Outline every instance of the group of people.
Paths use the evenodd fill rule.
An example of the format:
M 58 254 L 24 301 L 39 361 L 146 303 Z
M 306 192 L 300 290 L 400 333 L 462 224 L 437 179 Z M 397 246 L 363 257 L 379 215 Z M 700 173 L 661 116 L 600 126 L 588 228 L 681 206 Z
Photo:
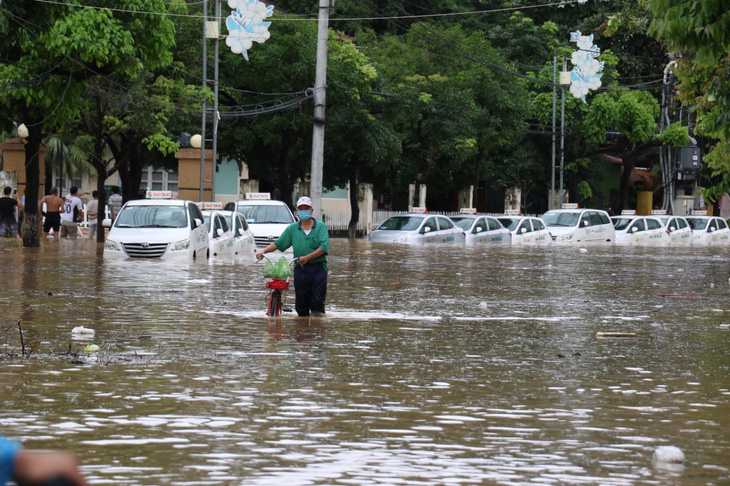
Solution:
M 40 216 L 44 218 L 42 231 L 44 239 L 48 237 L 52 230 L 54 239 L 66 237 L 76 239 L 79 234 L 79 222 L 83 221 L 84 211 L 83 204 L 79 196 L 84 195 L 78 193 L 78 187 L 72 185 L 66 198 L 60 198 L 58 187 L 51 188 L 50 193 L 42 198 L 38 207 Z M 19 202 L 11 196 L 12 188 L 8 186 L 3 189 L 3 196 L 0 200 L 0 242 L 9 234 L 13 235 L 19 243 L 21 239 L 18 220 L 16 216 L 16 209 L 20 212 L 24 211 L 24 201 Z M 86 206 L 86 212 L 89 230 L 88 239 L 94 239 L 97 230 L 99 205 L 98 191 L 92 191 L 92 199 Z M 111 190 L 109 203 L 112 220 L 122 208 L 122 197 L 118 187 L 114 186 Z

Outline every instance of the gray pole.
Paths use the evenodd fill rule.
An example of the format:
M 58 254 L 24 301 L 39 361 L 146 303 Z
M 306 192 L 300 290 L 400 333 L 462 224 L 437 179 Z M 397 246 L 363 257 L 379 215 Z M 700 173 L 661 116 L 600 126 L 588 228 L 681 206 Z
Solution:
M 214 50 L 214 97 L 213 120 L 212 156 L 211 196 L 211 202 L 216 201 L 215 182 L 215 176 L 217 164 L 217 139 L 219 119 L 218 105 L 219 99 L 219 54 L 220 32 L 219 32 L 215 39 Z M 216 0 L 215 11 L 215 18 L 219 30 L 221 23 L 221 0 Z
M 555 181 L 556 159 L 556 84 L 557 82 L 556 78 L 557 68 L 557 57 L 554 56 L 553 77 L 553 88 L 552 111 L 552 142 L 551 185 L 551 189 L 549 203 L 549 209 L 554 209 L 555 205 Z
M 313 137 L 310 182 L 310 196 L 313 202 L 313 216 L 317 219 L 321 219 L 323 159 L 325 124 L 327 57 L 328 24 L 330 0 L 319 0 L 319 12 L 316 75 L 314 97 Z
M 562 207 L 563 201 L 564 169 L 564 145 L 565 139 L 564 135 L 565 123 L 565 86 L 562 86 L 561 113 L 561 132 L 560 151 L 560 165 L 559 188 L 559 197 L 560 207 Z M 566 58 L 563 58 L 563 72 L 567 71 L 567 62 Z
M 207 106 L 204 98 L 202 106 L 201 144 L 200 175 L 200 202 L 204 201 L 204 176 L 205 154 L 206 128 L 206 114 Z M 208 4 L 207 0 L 203 0 L 203 40 L 202 55 L 203 59 L 202 70 L 202 86 L 204 90 L 207 85 L 207 31 L 208 9 Z

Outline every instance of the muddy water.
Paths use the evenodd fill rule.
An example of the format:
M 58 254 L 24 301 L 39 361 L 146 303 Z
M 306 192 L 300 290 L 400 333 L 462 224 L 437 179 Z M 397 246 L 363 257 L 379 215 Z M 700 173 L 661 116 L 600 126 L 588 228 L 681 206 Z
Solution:
M 186 265 L 131 261 L 113 264 L 101 260 L 95 243 L 62 241 L 36 250 L 0 250 L 3 290 L 0 296 L 2 404 L 0 430 L 32 447 L 67 449 L 78 453 L 93 484 L 288 484 L 538 484 L 697 485 L 730 483 L 730 250 L 589 248 L 587 254 L 571 248 L 527 249 L 471 247 L 411 248 L 332 240 L 327 317 L 308 320 L 287 315 L 273 322 L 264 317 L 265 300 L 260 265 L 200 264 Z M 652 452 L 660 445 L 678 445 L 687 457 L 683 469 L 653 466 Z M 72 340 L 71 331 L 76 325 L 95 329 L 92 340 Z M 597 338 L 599 332 L 636 333 L 634 338 Z M 87 357 L 82 350 L 90 343 L 100 346 L 100 353 Z M 16 321 L 22 321 L 25 349 L 21 348 Z

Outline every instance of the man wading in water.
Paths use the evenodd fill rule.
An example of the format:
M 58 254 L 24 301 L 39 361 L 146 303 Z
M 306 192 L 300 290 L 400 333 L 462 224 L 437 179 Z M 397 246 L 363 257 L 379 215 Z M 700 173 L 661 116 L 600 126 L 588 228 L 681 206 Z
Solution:
M 51 229 L 53 229 L 54 239 L 59 239 L 60 235 L 61 214 L 65 209 L 64 200 L 58 196 L 58 188 L 54 187 L 50 190 L 50 194 L 43 197 L 40 202 L 39 209 L 41 217 L 45 217 L 43 225 L 43 237 L 46 239 Z M 45 214 L 42 210 L 44 202 L 46 205 L 46 209 Z
M 295 308 L 299 316 L 320 315 L 325 314 L 325 302 L 327 282 L 327 255 L 329 251 L 329 240 L 327 228 L 322 221 L 318 221 L 311 216 L 312 206 L 312 200 L 306 196 L 302 196 L 297 202 L 297 213 L 300 220 L 289 225 L 277 240 L 256 254 L 258 261 L 263 258 L 264 254 L 278 250 L 283 252 L 292 246 L 295 259 L 299 259 L 294 271 L 295 294 L 296 298 Z

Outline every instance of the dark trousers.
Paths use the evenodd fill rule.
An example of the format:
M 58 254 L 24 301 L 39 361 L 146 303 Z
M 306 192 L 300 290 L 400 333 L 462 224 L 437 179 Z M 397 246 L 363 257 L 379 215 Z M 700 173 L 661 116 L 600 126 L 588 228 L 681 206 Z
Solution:
M 295 295 L 296 297 L 295 308 L 299 316 L 309 316 L 310 311 L 325 313 L 325 304 L 327 281 L 327 272 L 322 263 L 308 263 L 303 266 L 296 265 L 294 271 Z

